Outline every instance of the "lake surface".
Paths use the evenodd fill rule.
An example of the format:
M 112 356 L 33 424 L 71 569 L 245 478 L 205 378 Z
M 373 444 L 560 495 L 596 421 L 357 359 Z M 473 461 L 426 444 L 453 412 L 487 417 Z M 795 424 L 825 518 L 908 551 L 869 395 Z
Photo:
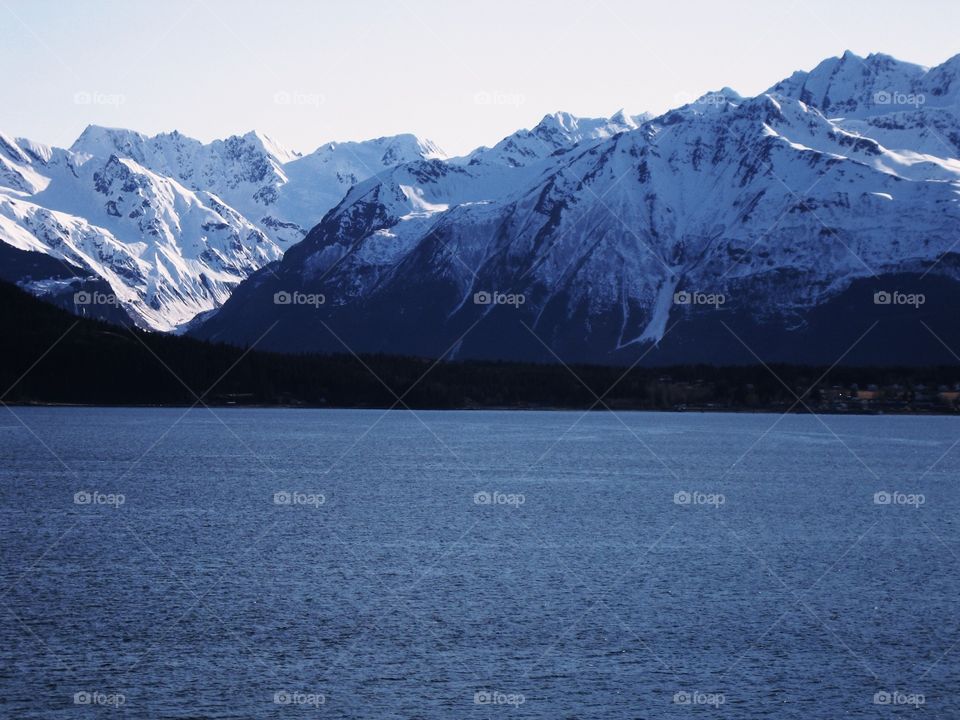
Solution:
M 944 417 L 867 417 L 628 413 L 367 411 L 0 408 L 0 611 L 0 718 L 132 717 L 137 718 L 683 718 L 706 713 L 741 718 L 960 717 L 960 445 L 960 421 Z

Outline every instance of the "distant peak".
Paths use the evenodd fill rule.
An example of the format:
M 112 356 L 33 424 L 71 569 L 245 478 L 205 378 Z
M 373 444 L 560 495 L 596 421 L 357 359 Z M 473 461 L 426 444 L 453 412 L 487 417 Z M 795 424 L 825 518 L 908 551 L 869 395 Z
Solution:
M 136 131 L 120 128 L 113 128 L 89 124 L 69 148 L 73 152 L 86 153 L 99 156 L 108 156 L 119 150 L 128 155 L 135 147 L 140 146 L 147 140 L 146 136 Z
M 251 130 L 242 135 L 243 139 L 253 142 L 257 142 L 266 145 L 273 142 L 267 135 L 257 130 Z
M 569 130 L 575 127 L 577 123 L 577 118 L 569 112 L 561 111 L 557 111 L 553 113 L 549 113 L 543 117 L 539 124 L 540 126 L 549 127 L 555 127 L 565 130 Z
M 300 157 L 300 153 L 289 150 L 265 134 L 257 130 L 250 130 L 240 138 L 246 142 L 258 147 L 282 164 Z
M 106 136 L 117 137 L 132 136 L 140 138 L 146 138 L 143 134 L 133 130 L 122 128 L 110 127 L 93 124 L 88 124 L 79 137 L 81 138 L 86 137 Z
M 392 164 L 403 161 L 411 161 L 417 159 L 447 159 L 447 155 L 440 147 L 430 140 L 423 138 L 411 133 L 401 133 L 396 135 L 384 136 L 357 141 L 330 141 L 318 147 L 310 156 L 331 156 L 342 150 L 349 158 L 355 158 L 357 152 L 365 148 L 380 148 L 379 152 L 384 152 L 385 164 Z
M 621 108 L 610 117 L 609 120 L 612 124 L 622 125 L 630 127 L 636 127 L 636 122 L 632 117 L 626 114 L 624 109 Z
M 446 153 L 430 140 L 422 138 L 412 133 L 401 133 L 401 134 L 379 138 L 373 142 L 387 143 L 391 148 L 396 148 L 407 154 L 417 155 L 426 159 L 443 159 L 447 157 Z
M 426 138 L 417 138 L 417 141 L 421 150 L 421 154 L 428 159 L 444 159 L 449 157 L 447 153 L 438 145 L 431 140 Z
M 719 90 L 711 91 L 705 93 L 688 104 L 687 107 L 696 112 L 701 113 L 724 108 L 730 104 L 738 104 L 744 100 L 742 96 L 731 88 L 725 86 Z

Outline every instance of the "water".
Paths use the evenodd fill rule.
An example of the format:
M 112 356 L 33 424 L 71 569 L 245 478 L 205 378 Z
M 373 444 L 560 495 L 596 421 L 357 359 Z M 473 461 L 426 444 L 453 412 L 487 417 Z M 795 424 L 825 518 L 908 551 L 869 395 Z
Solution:
M 957 478 L 960 423 L 944 417 L 778 417 L 774 415 L 622 414 L 349 411 L 14 408 L 0 416 L 0 507 L 2 548 L 0 714 L 3 718 L 131 717 L 136 718 L 683 718 L 706 711 L 741 718 L 957 717 L 960 688 L 960 600 Z

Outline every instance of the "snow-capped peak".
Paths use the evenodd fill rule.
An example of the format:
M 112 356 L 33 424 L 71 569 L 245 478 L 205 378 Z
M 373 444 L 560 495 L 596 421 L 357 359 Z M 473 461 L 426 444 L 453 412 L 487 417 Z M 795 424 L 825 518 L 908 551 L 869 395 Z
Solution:
M 609 117 L 609 123 L 613 126 L 623 127 L 626 130 L 636 129 L 639 125 L 639 124 L 635 118 L 626 114 L 624 109 L 622 108 Z
M 301 156 L 300 152 L 289 150 L 265 134 L 255 130 L 251 130 L 243 135 L 242 139 L 247 142 L 256 144 L 266 153 L 282 164 L 292 161 Z
M 620 133 L 636 129 L 643 122 L 649 119 L 646 115 L 630 117 L 621 110 L 609 118 L 583 118 L 564 111 L 559 111 L 545 115 L 538 124 L 531 129 L 518 131 L 506 137 L 491 148 L 483 147 L 477 149 L 464 158 L 471 163 L 489 162 L 497 165 L 504 164 L 514 167 L 524 167 L 536 163 L 558 151 L 567 150 L 584 141 L 605 139 Z
M 830 117 L 862 117 L 890 112 L 892 106 L 914 106 L 925 103 L 924 80 L 932 71 L 923 66 L 898 60 L 886 54 L 875 53 L 864 58 L 848 50 L 839 57 L 827 58 L 810 71 L 799 71 L 770 88 L 767 92 L 794 97 L 819 109 Z
M 576 132 L 578 124 L 578 118 L 570 113 L 563 111 L 558 111 L 546 114 L 541 120 L 537 127 L 557 129 L 561 131 L 569 133 Z
M 91 124 L 87 126 L 81 134 L 68 150 L 74 153 L 102 157 L 107 157 L 112 154 L 118 154 L 125 157 L 129 157 L 139 161 L 144 155 L 143 149 L 148 141 L 148 136 L 132 130 L 105 127 Z

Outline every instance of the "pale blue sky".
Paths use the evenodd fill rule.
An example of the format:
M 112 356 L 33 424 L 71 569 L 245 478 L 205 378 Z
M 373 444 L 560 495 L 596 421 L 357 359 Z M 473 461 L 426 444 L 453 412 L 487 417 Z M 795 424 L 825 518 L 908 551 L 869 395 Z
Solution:
M 959 52 L 960 3 L 955 0 L 800 0 L 796 2 L 587 0 L 565 1 L 362 0 L 327 2 L 280 0 L 146 0 L 66 2 L 59 0 L 0 0 L 0 59 L 4 72 L 0 120 L 2 132 L 66 146 L 90 123 L 133 128 L 150 134 L 174 129 L 205 140 L 258 128 L 290 148 L 309 152 L 323 142 L 410 132 L 432 139 L 449 152 L 460 153 L 536 123 L 545 113 L 561 109 L 581 115 L 608 115 L 624 106 L 628 112 L 663 111 L 683 98 L 728 85 L 744 94 L 756 94 L 796 69 L 808 69 L 825 57 L 850 49 L 862 55 L 877 51 L 932 66 Z

